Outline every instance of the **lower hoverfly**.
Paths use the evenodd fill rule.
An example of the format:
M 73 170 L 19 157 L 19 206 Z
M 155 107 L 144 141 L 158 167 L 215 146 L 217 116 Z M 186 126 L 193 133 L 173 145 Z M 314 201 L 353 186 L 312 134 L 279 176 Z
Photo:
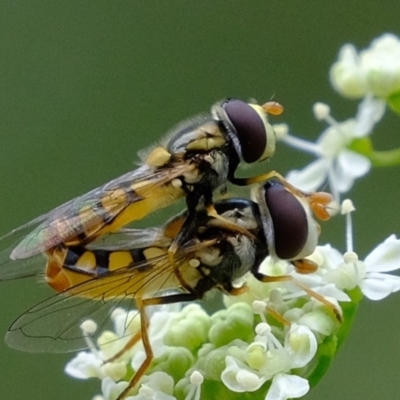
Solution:
M 3 244 L 7 241 L 20 242 L 0 257 L 0 280 L 13 276 L 11 271 L 2 266 L 9 259 L 27 259 L 62 244 L 67 246 L 86 245 L 102 235 L 114 232 L 133 221 L 138 220 L 157 210 L 167 206 L 185 196 L 189 212 L 188 216 L 192 215 L 200 200 L 209 208 L 209 213 L 217 216 L 211 204 L 214 190 L 225 185 L 228 181 L 239 185 L 247 185 L 255 180 L 235 178 L 236 167 L 242 163 L 251 163 L 270 158 L 275 150 L 275 132 L 267 120 L 267 114 L 280 114 L 283 109 L 278 103 L 270 102 L 261 106 L 236 99 L 225 99 L 213 105 L 209 114 L 202 114 L 180 124 L 169 133 L 162 144 L 152 149 L 144 159 L 141 167 L 66 203 L 20 227 L 3 237 Z M 185 240 L 185 228 L 190 225 L 189 219 L 183 227 L 183 232 L 175 239 L 175 243 Z
M 161 228 L 123 230 L 88 246 L 66 246 L 62 244 L 47 251 L 47 263 L 45 277 L 46 282 L 60 293 L 38 304 L 19 317 L 10 328 L 6 336 L 6 341 L 12 348 L 34 352 L 61 352 L 81 349 L 86 347 L 83 334 L 79 328 L 82 321 L 89 318 L 99 322 L 101 328 L 114 309 L 124 304 L 128 308 L 137 307 L 141 323 L 141 330 L 129 339 L 123 347 L 110 361 L 117 359 L 141 339 L 147 357 L 119 398 L 123 399 L 138 382 L 152 362 L 153 354 L 148 334 L 149 319 L 146 310 L 150 306 L 201 299 L 212 288 L 231 295 L 237 295 L 246 291 L 246 284 L 236 285 L 248 271 L 262 282 L 276 282 L 288 280 L 290 276 L 269 277 L 259 272 L 259 265 L 267 255 L 292 262 L 297 270 L 302 272 L 313 271 L 313 264 L 303 259 L 313 252 L 317 244 L 320 229 L 312 214 L 312 209 L 325 220 L 327 216 L 326 207 L 331 198 L 326 193 L 316 193 L 309 195 L 292 193 L 278 181 L 272 180 L 255 190 L 255 202 L 244 199 L 229 199 L 216 202 L 215 206 L 222 219 L 210 217 L 204 208 L 197 210 L 188 231 L 187 239 L 176 252 L 175 263 L 171 264 L 168 254 L 169 247 L 187 219 L 188 210 L 171 219 Z M 231 223 L 244 228 L 252 233 L 252 237 L 231 229 Z M 317 299 L 323 302 L 340 318 L 338 310 L 326 300 L 316 295 Z

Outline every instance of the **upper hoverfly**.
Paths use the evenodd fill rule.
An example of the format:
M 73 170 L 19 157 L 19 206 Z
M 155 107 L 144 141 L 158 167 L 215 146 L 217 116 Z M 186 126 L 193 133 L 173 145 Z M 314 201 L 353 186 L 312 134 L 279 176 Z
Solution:
M 210 113 L 197 116 L 182 123 L 170 132 L 164 145 L 155 147 L 147 156 L 142 166 L 106 184 L 68 202 L 16 229 L 4 237 L 9 241 L 20 241 L 8 254 L 3 254 L 0 260 L 0 280 L 13 277 L 13 272 L 2 266 L 9 258 L 13 260 L 30 258 L 61 244 L 68 246 L 85 245 L 105 234 L 116 231 L 131 222 L 140 219 L 157 210 L 167 206 L 180 198 L 185 197 L 190 217 L 201 199 L 212 214 L 217 216 L 212 206 L 213 191 L 229 182 L 241 185 L 252 184 L 251 180 L 235 178 L 235 171 L 240 163 L 252 163 L 272 157 L 275 149 L 275 132 L 267 120 L 267 114 L 280 114 L 283 109 L 278 103 L 270 102 L 262 106 L 235 99 L 226 99 L 213 105 Z M 179 237 L 178 241 L 185 241 L 184 231 Z M 190 227 L 190 220 L 182 228 Z
M 328 194 L 318 193 L 299 195 L 290 191 L 279 181 L 271 180 L 255 190 L 255 202 L 245 199 L 229 199 L 216 202 L 215 207 L 222 219 L 210 217 L 204 207 L 196 210 L 186 240 L 176 252 L 173 266 L 167 252 L 187 219 L 187 210 L 168 221 L 162 228 L 134 229 L 117 232 L 87 246 L 66 246 L 62 244 L 47 250 L 46 282 L 60 293 L 34 306 L 14 322 L 6 336 L 6 341 L 11 347 L 32 352 L 48 351 L 52 352 L 77 350 L 86 347 L 80 325 L 85 318 L 94 319 L 102 327 L 114 309 L 124 304 L 128 308 L 137 307 L 141 318 L 141 329 L 128 340 L 109 362 L 119 357 L 140 340 L 144 343 L 146 358 L 118 399 L 123 399 L 138 382 L 152 362 L 153 354 L 148 334 L 149 319 L 146 310 L 148 306 L 196 300 L 201 298 L 210 290 L 215 288 L 227 294 L 238 295 L 246 290 L 245 284 L 237 285 L 238 281 L 249 271 L 262 282 L 277 282 L 287 280 L 291 276 L 273 277 L 263 275 L 259 270 L 260 263 L 267 255 L 292 262 L 297 270 L 302 272 L 313 271 L 313 265 L 303 258 L 313 252 L 317 244 L 320 229 L 312 215 L 312 209 L 319 218 L 327 219 L 328 215 L 325 209 L 331 198 Z M 231 229 L 230 223 L 242 227 L 252 233 L 252 237 Z M 340 317 L 335 306 L 322 298 L 317 298 L 325 304 Z M 128 329 L 131 321 L 125 321 Z

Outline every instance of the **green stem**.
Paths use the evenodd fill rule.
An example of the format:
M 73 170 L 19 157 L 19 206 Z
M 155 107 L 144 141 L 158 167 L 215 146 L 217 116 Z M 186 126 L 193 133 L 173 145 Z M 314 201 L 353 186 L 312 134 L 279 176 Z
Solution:
M 368 156 L 372 163 L 374 167 L 386 167 L 399 166 L 400 164 L 400 148 L 396 148 L 398 149 L 394 149 L 385 151 L 372 151 Z
M 393 149 L 384 151 L 378 151 L 374 150 L 372 142 L 370 138 L 366 137 L 367 138 L 356 139 L 350 144 L 348 148 L 369 158 L 372 163 L 373 167 L 391 167 L 400 165 L 400 148 Z

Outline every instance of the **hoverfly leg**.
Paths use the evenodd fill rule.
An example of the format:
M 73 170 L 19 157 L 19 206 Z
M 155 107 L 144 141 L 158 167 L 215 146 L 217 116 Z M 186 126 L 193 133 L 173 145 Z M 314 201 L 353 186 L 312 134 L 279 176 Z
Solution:
M 300 282 L 292 278 L 295 283 L 304 291 L 311 297 L 312 297 L 319 301 L 332 311 L 338 321 L 341 322 L 343 321 L 343 317 L 340 309 L 335 305 L 329 301 L 322 295 L 316 292 Z
M 176 253 L 181 246 L 185 243 L 193 236 L 193 232 L 196 228 L 195 219 L 195 213 L 189 212 L 180 228 L 178 233 L 173 240 L 168 250 L 168 254 L 169 260 L 171 264 L 175 270 L 175 257 Z
M 292 325 L 291 324 L 287 319 L 283 317 L 283 315 L 269 306 L 267 304 L 266 309 L 268 313 L 268 314 L 272 316 L 272 317 L 283 325 L 288 326 Z M 233 286 L 228 290 L 224 289 L 230 294 L 228 295 L 236 296 L 244 294 L 248 292 L 249 288 L 246 283 L 239 287 L 233 287 Z
M 273 318 L 280 323 L 285 326 L 290 326 L 291 324 L 292 323 L 288 320 L 280 313 L 271 307 L 267 305 L 266 309 L 268 314 Z
M 271 276 L 265 275 L 257 271 L 252 271 L 255 278 L 261 281 L 266 283 L 279 282 L 286 282 L 291 281 L 301 288 L 306 294 L 324 304 L 328 309 L 332 311 L 338 321 L 340 322 L 344 321 L 342 316 L 341 311 L 336 305 L 332 303 L 328 300 L 322 295 L 316 292 L 289 275 L 275 276 Z
M 328 210 L 329 206 L 332 202 L 333 198 L 331 194 L 324 192 L 319 192 L 305 193 L 288 182 L 282 175 L 275 171 L 270 171 L 270 172 L 253 177 L 247 178 L 231 178 L 231 182 L 239 186 L 246 186 L 258 183 L 266 182 L 274 179 L 278 180 L 281 184 L 293 194 L 307 200 L 315 216 L 319 219 L 324 221 L 330 219 L 331 214 Z
M 252 240 L 257 240 L 256 236 L 243 227 L 234 223 L 218 214 L 214 206 L 215 205 L 210 205 L 206 208 L 208 216 L 214 218 L 215 220 L 212 225 L 219 228 L 230 231 L 242 234 L 246 236 Z
M 137 343 L 141 340 L 141 332 L 137 332 L 124 346 L 124 347 L 111 357 L 103 361 L 103 365 L 108 363 L 113 362 L 122 356 L 128 351 Z
M 229 295 L 236 296 L 238 296 L 247 293 L 249 290 L 248 286 L 245 284 L 239 287 L 232 287 L 230 291 L 229 289 Z
M 154 355 L 150 341 L 148 330 L 149 322 L 145 307 L 164 304 L 170 304 L 182 302 L 198 300 L 201 296 L 201 295 L 194 293 L 179 293 L 181 294 L 144 299 L 137 301 L 141 318 L 141 337 L 146 357 L 142 364 L 129 382 L 127 387 L 120 393 L 116 400 L 124 400 L 132 389 L 136 386 L 151 364 L 152 360 L 154 359 Z
M 270 172 L 256 176 L 248 178 L 237 178 L 235 177 L 231 178 L 231 182 L 236 185 L 241 186 L 248 186 L 257 183 L 262 183 L 268 181 L 272 179 L 276 179 L 285 187 L 290 191 L 295 194 L 300 196 L 304 196 L 303 192 L 294 186 L 289 183 L 281 174 L 275 171 L 270 171 Z

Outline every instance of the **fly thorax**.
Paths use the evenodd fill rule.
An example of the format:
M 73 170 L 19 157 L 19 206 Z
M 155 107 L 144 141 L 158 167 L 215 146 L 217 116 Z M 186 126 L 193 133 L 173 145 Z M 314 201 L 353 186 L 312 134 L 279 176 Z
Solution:
M 222 147 L 226 144 L 226 138 L 224 134 L 221 130 L 219 124 L 209 116 L 199 116 L 191 120 L 187 121 L 176 127 L 174 136 L 170 141 L 168 145 L 168 151 L 173 154 L 191 152 L 198 153 L 202 153 Z

